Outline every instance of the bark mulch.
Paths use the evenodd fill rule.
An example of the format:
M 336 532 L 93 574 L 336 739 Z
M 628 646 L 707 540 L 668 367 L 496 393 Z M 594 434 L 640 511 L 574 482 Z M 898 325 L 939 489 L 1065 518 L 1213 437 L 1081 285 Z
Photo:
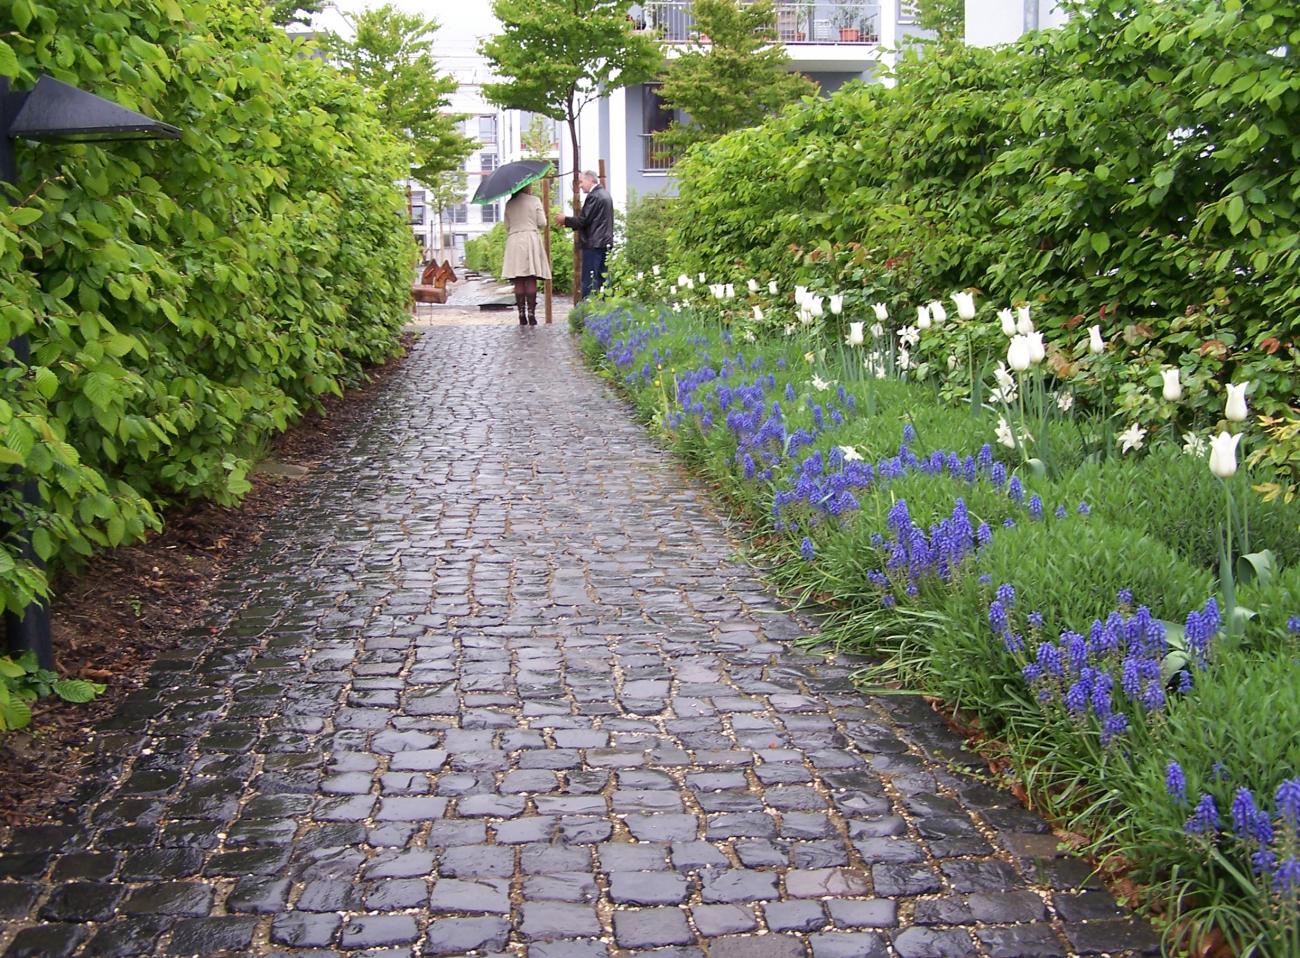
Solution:
M 215 584 L 257 545 L 272 519 L 287 504 L 296 485 L 310 481 L 311 473 L 350 434 L 353 423 L 364 416 L 372 401 L 401 367 L 405 354 L 368 371 L 368 379 L 338 397 L 327 397 L 320 412 L 311 413 L 271 443 L 267 458 L 271 462 L 307 470 L 298 476 L 258 473 L 252 477 L 253 488 L 235 508 L 199 502 L 165 512 L 163 532 L 140 543 L 99 555 L 76 573 L 56 579 L 52 616 L 52 636 L 59 671 L 105 683 L 108 690 L 92 703 L 76 706 L 52 698 L 33 705 L 33 723 L 26 729 L 0 737 L 0 768 L 5 800 L 0 807 L 0 824 L 32 824 L 57 816 L 58 806 L 71 800 L 88 763 L 99 751 L 90 737 L 98 724 L 113 715 L 120 703 L 145 682 L 155 656 L 176 646 L 179 636 L 207 610 Z

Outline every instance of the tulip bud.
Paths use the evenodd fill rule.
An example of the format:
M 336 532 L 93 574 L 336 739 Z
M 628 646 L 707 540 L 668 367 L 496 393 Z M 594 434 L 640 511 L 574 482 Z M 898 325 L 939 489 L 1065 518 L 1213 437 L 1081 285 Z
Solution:
M 768 288 L 769 294 L 775 296 L 778 292 L 778 285 L 775 279 L 768 282 Z
M 933 321 L 936 325 L 944 323 L 947 318 L 947 314 L 943 305 L 938 301 L 932 301 L 928 306 Z
M 753 317 L 755 321 L 761 322 L 764 318 L 762 310 L 759 306 L 755 305 L 753 308 Z
M 1034 326 L 1030 317 L 1030 307 L 1026 305 L 1017 308 L 1017 314 L 1016 331 L 1022 335 L 1028 335 L 1034 332 Z
M 678 276 L 677 285 L 681 287 L 686 287 L 691 283 L 690 277 L 685 274 L 682 274 Z
M 1022 372 L 1030 368 L 1032 364 L 1031 351 L 1028 337 L 1017 335 L 1011 339 L 1007 354 L 1007 364 L 1013 371 Z
M 759 283 L 754 279 L 752 278 L 747 281 L 747 287 L 750 293 L 757 293 L 759 289 Z
M 726 283 L 724 289 L 724 296 L 728 299 L 734 298 L 735 294 L 733 283 Z
M 1227 479 L 1234 475 L 1237 469 L 1236 454 L 1237 445 L 1240 439 L 1240 434 L 1231 434 L 1225 431 L 1210 438 L 1210 453 L 1209 466 L 1212 473 L 1218 478 Z
M 1045 357 L 1045 346 L 1043 340 L 1042 332 L 1033 332 L 1026 337 L 1030 351 L 1031 363 L 1036 364 L 1042 362 Z
M 872 307 L 876 319 L 882 322 L 888 319 L 888 311 L 886 305 L 882 303 L 874 303 Z
M 808 290 L 806 286 L 796 286 L 794 292 L 796 304 L 802 304 L 807 296 Z
M 1230 384 L 1226 385 L 1227 393 L 1227 399 L 1225 411 L 1225 418 L 1230 421 L 1237 422 L 1242 422 L 1246 420 L 1248 412 L 1245 394 L 1251 382 L 1247 381 L 1240 384 Z
M 841 294 L 836 294 L 829 297 L 829 306 L 832 314 L 837 315 L 842 313 L 844 296 Z
M 1007 307 L 998 311 L 998 316 L 1003 334 L 1009 337 L 1016 336 L 1016 325 L 1012 310 Z
M 847 345 L 854 346 L 859 346 L 864 344 L 864 322 L 851 322 L 849 329 L 849 333 L 845 341 Z
M 1180 370 L 1175 367 L 1168 369 L 1162 370 L 1163 387 L 1162 394 L 1164 399 L 1171 402 L 1177 402 L 1182 398 L 1183 392 L 1180 380 Z
M 702 272 L 698 274 L 698 281 L 700 284 L 704 284 L 707 282 L 705 273 Z
M 969 320 L 974 318 L 976 312 L 975 308 L 973 295 L 967 292 L 954 293 L 951 297 L 957 307 L 959 317 L 964 320 Z
M 917 327 L 922 330 L 931 328 L 931 322 L 929 310 L 927 306 L 922 305 L 917 307 Z
M 1105 343 L 1101 335 L 1101 329 L 1099 325 L 1093 325 L 1088 328 L 1089 338 L 1089 351 L 1094 354 L 1099 354 L 1103 352 L 1105 348 Z
M 661 270 L 661 266 L 657 264 L 652 266 L 652 274 L 656 277 L 660 276 Z
M 874 338 L 879 338 L 883 336 L 885 331 L 883 325 L 877 323 L 872 325 L 870 332 Z

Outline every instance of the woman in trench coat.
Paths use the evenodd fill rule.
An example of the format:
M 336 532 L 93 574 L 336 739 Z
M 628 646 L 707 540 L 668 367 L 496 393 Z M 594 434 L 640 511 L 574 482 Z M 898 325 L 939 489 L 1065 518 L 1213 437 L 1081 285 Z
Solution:
M 504 220 L 507 236 L 504 252 L 502 277 L 513 281 L 520 325 L 537 325 L 536 313 L 538 280 L 551 279 L 551 271 L 539 230 L 548 228 L 541 199 L 533 194 L 531 185 L 523 187 L 505 205 Z

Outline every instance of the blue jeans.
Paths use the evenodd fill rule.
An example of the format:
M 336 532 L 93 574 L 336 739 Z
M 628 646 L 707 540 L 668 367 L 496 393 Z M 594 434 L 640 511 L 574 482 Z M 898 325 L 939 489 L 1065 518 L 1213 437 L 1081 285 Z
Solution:
M 606 274 L 606 266 L 607 248 L 582 248 L 581 253 L 581 298 L 585 299 L 591 294 L 599 291 L 605 282 Z

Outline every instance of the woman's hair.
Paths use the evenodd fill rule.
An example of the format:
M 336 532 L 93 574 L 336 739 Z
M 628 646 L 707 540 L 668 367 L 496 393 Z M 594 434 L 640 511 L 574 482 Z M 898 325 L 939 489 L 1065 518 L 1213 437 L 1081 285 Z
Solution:
M 532 184 L 527 184 L 517 191 L 519 193 L 523 193 L 532 194 Z

